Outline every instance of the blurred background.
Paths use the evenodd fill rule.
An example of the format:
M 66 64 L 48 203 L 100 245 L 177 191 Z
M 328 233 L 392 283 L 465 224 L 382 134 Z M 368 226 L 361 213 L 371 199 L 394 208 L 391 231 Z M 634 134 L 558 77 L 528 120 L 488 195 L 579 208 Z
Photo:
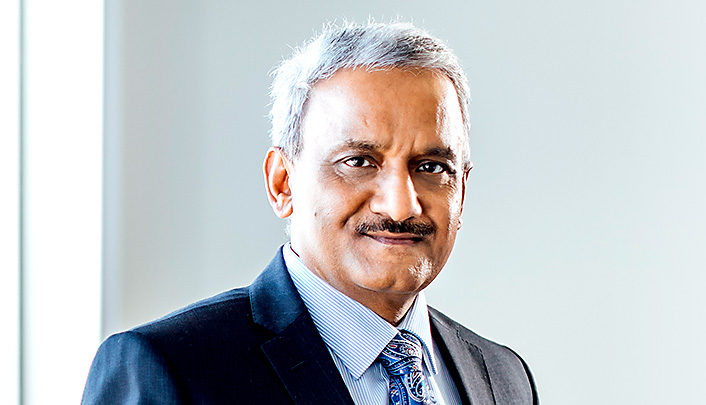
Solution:
M 451 1 L 337 1 L 265 2 L 161 0 L 52 1 L 5 1 L 0 9 L 1 45 L 1 249 L 0 403 L 14 404 L 78 403 L 92 357 L 103 338 L 224 290 L 249 284 L 286 240 L 283 222 L 272 213 L 265 197 L 260 166 L 268 145 L 269 70 L 328 21 L 403 18 L 446 40 L 459 57 L 471 80 L 472 158 L 476 166 L 470 175 L 462 230 L 447 267 L 428 290 L 429 303 L 484 336 L 512 347 L 526 359 L 534 374 L 543 404 L 689 404 L 701 402 L 706 370 L 706 213 L 706 5 L 696 1 Z

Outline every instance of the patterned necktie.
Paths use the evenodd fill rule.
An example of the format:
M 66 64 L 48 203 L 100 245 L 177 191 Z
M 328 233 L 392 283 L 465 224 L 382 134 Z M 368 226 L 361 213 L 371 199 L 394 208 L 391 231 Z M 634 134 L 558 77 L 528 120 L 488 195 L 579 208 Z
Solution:
M 389 375 L 389 385 L 390 405 L 426 405 L 436 403 L 429 392 L 422 367 L 422 345 L 416 335 L 406 331 L 401 331 L 383 350 L 377 359 L 383 366 Z

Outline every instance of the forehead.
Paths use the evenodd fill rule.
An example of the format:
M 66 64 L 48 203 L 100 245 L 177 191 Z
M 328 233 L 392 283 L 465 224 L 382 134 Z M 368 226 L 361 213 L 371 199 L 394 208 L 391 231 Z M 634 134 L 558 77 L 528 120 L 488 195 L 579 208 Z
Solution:
M 303 151 L 321 150 L 326 147 L 332 148 L 361 141 L 385 149 L 426 149 L 436 147 L 446 147 L 456 150 L 456 154 L 461 156 L 462 140 L 465 135 L 460 106 L 455 88 L 446 76 L 431 70 L 408 70 L 396 69 L 373 71 L 361 69 L 342 69 L 329 79 L 318 83 L 311 90 L 302 121 Z

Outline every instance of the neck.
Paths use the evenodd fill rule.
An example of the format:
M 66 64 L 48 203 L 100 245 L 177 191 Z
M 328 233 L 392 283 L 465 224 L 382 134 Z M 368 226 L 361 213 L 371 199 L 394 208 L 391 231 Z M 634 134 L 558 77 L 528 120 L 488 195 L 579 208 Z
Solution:
M 332 285 L 337 289 L 349 297 L 365 306 L 395 327 L 399 324 L 411 308 L 418 293 L 401 294 L 399 293 L 387 293 L 369 290 L 355 291 L 347 291 L 339 289 L 338 286 Z
M 345 273 L 339 274 L 323 271 L 316 265 L 316 261 L 299 251 L 291 249 L 309 270 L 340 292 L 363 305 L 394 326 L 398 325 L 407 313 L 413 304 L 419 291 L 424 288 L 426 284 L 409 288 L 399 288 L 395 291 L 396 286 L 382 284 L 381 289 L 375 289 L 361 285 L 355 282 Z M 323 267 L 330 268 L 334 267 L 324 265 Z
M 399 308 L 399 306 L 395 311 L 395 308 L 387 308 L 375 309 L 368 307 L 373 311 L 391 324 L 391 325 L 396 326 L 400 323 L 410 309 L 414 301 L 414 297 L 410 302 L 406 303 L 404 307 Z

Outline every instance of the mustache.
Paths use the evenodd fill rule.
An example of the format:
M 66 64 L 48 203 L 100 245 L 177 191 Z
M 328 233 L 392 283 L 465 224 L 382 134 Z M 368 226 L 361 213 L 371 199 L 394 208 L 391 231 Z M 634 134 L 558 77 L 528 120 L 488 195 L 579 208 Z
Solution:
M 432 224 L 415 222 L 413 220 L 409 219 L 402 221 L 394 221 L 388 218 L 385 218 L 374 221 L 366 222 L 362 222 L 355 227 L 356 231 L 361 234 L 366 234 L 372 232 L 408 233 L 422 237 L 431 235 L 435 232 L 435 228 Z

